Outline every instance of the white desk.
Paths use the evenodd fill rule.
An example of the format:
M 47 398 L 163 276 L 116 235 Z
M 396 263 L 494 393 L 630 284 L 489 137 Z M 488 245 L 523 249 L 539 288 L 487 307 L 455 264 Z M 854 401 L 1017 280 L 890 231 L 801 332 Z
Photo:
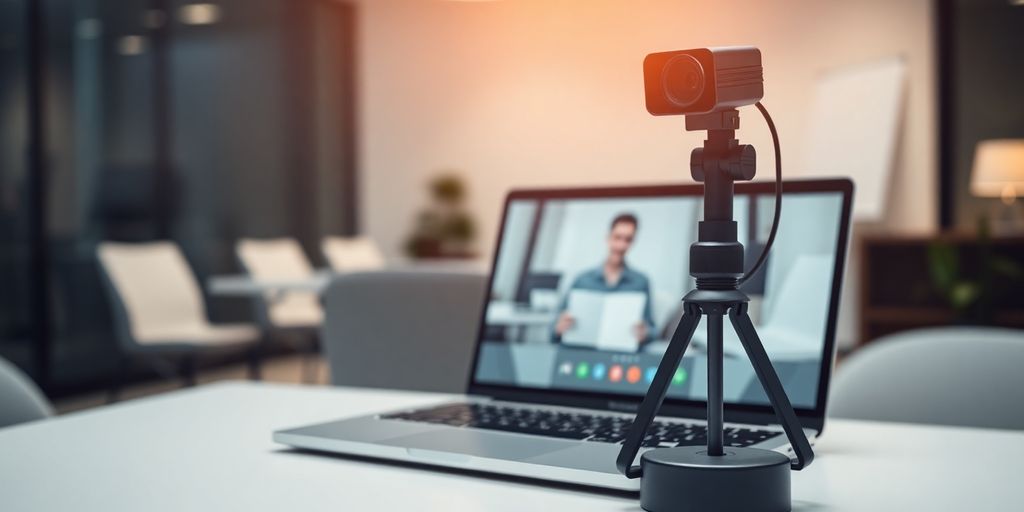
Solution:
M 270 441 L 271 430 L 387 408 L 426 404 L 445 397 L 441 395 L 240 383 L 229 383 L 196 388 L 72 414 L 48 421 L 0 430 L 0 509 L 7 511 L 68 510 L 245 510 L 249 511 L 462 510 L 512 511 L 555 510 L 596 512 L 640 510 L 635 497 L 421 469 L 411 467 L 289 452 Z M 1016 510 L 1024 500 L 1024 433 L 842 421 L 832 421 L 819 445 L 813 466 L 794 475 L 794 510 L 882 511 L 887 510 Z

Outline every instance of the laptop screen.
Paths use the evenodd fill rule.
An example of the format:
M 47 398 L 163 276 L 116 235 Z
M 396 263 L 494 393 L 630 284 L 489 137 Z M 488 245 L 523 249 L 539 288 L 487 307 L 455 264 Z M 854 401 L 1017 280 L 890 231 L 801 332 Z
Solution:
M 688 272 L 690 245 L 695 241 L 703 204 L 700 187 L 666 187 L 632 195 L 596 194 L 513 194 L 507 203 L 474 372 L 474 384 L 634 396 L 644 395 L 681 315 L 681 298 L 696 285 Z M 751 300 L 748 312 L 795 408 L 815 409 L 824 358 L 831 357 L 828 327 L 836 267 L 841 260 L 839 239 L 844 219 L 844 192 L 809 190 L 785 192 L 781 224 L 772 250 L 761 270 L 741 287 Z M 771 228 L 774 200 L 771 187 L 736 194 L 734 212 L 748 267 L 758 256 Z M 768 400 L 729 321 L 725 323 L 724 397 L 727 404 L 768 405 Z M 671 382 L 667 397 L 693 401 L 707 400 L 706 323 L 703 319 Z

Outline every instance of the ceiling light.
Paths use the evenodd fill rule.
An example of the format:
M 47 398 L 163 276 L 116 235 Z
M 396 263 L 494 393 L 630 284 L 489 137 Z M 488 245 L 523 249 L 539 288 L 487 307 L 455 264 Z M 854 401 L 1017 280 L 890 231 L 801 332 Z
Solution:
M 125 56 L 134 56 L 139 55 L 145 52 L 147 41 L 145 37 L 137 35 L 129 35 L 118 38 L 116 46 L 118 53 Z
M 154 30 L 163 27 L 166 21 L 166 15 L 163 11 L 155 9 L 149 9 L 143 15 L 143 24 L 146 28 Z
M 207 25 L 217 23 L 221 18 L 221 9 L 219 5 L 208 3 L 197 3 L 193 4 L 186 4 L 179 9 L 179 20 L 183 23 L 189 25 Z

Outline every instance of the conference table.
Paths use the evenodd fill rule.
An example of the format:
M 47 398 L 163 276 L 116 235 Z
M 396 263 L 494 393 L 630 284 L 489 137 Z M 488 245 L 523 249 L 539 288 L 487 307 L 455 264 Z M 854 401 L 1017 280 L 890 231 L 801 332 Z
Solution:
M 636 494 L 608 492 L 399 464 L 292 451 L 271 441 L 272 430 L 388 409 L 423 405 L 454 398 L 448 395 L 346 388 L 313 387 L 229 381 L 106 406 L 0 430 L 0 511 L 103 510 L 244 510 L 248 511 L 463 510 L 511 511 L 576 510 L 587 511 L 640 511 Z M 816 447 L 817 459 L 807 470 L 793 474 L 794 511 L 1019 510 L 1024 500 L 1024 432 L 923 426 L 832 419 Z
M 218 296 L 257 297 L 267 294 L 306 293 L 321 294 L 329 284 L 333 274 L 329 271 L 316 271 L 316 272 L 308 276 L 288 279 L 258 279 L 244 274 L 211 276 L 207 282 L 208 290 L 211 295 Z
M 265 279 L 257 278 L 247 274 L 227 274 L 210 276 L 206 282 L 207 289 L 211 296 L 249 298 L 269 295 L 278 296 L 290 293 L 309 293 L 320 295 L 325 291 L 333 277 L 340 274 L 329 269 L 318 269 L 307 276 L 290 278 Z M 482 273 L 487 271 L 486 265 L 482 262 L 474 260 L 462 261 L 449 261 L 402 262 L 374 271 L 381 272 L 419 272 L 442 273 Z

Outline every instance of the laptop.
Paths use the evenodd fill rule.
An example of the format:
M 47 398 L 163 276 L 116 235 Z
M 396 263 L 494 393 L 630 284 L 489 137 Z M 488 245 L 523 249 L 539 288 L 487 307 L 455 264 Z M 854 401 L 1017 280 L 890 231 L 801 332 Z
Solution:
M 274 441 L 300 449 L 409 462 L 628 491 L 638 490 L 640 481 L 625 478 L 615 469 L 615 457 L 681 314 L 681 297 L 695 285 L 688 273 L 688 258 L 702 210 L 702 185 L 522 190 L 508 194 L 481 318 L 465 397 L 457 401 L 406 410 L 395 410 L 274 432 Z M 824 427 L 827 393 L 834 355 L 836 322 L 847 245 L 853 185 L 848 179 L 786 181 L 784 187 L 782 219 L 774 246 L 758 278 L 746 281 L 743 290 L 751 297 L 750 312 L 766 350 L 810 439 L 820 436 Z M 732 446 L 754 446 L 790 454 L 789 445 L 734 331 L 727 322 L 724 337 L 725 442 Z M 659 447 L 706 444 L 706 328 L 701 325 L 674 375 L 659 417 L 646 434 L 643 451 Z M 761 247 L 768 235 L 774 206 L 773 183 L 737 183 L 734 209 L 740 240 L 747 247 Z

